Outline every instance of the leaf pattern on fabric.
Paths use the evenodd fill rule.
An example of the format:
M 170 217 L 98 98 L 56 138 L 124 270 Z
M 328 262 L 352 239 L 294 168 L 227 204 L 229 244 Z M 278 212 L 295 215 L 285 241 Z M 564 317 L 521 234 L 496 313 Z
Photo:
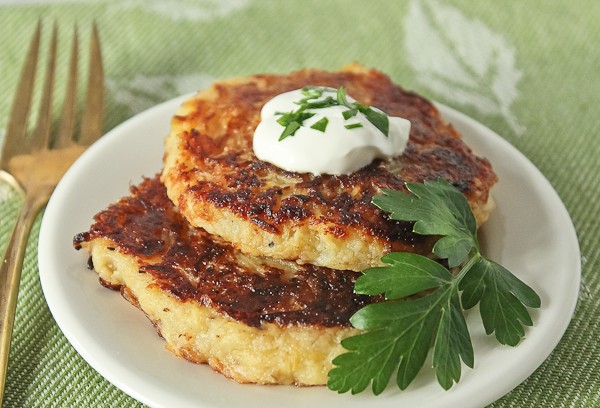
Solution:
M 415 71 L 420 82 L 433 91 L 452 101 L 473 107 L 485 114 L 498 114 L 502 116 L 517 135 L 522 135 L 525 130 L 511 110 L 511 106 L 518 96 L 517 85 L 523 73 L 515 65 L 515 48 L 500 34 L 493 31 L 481 21 L 468 18 L 458 9 L 435 0 L 414 0 L 410 3 L 405 22 L 405 43 L 408 62 Z
M 214 77 L 206 74 L 192 74 L 190 75 L 168 75 L 150 76 L 138 75 L 131 79 L 108 80 L 107 85 L 109 93 L 114 100 L 118 103 L 128 107 L 133 115 L 159 103 L 178 96 L 206 88 L 214 81 Z
M 219 17 L 223 17 L 243 8 L 247 5 L 248 0 L 127 0 L 120 3 L 121 6 L 128 7 L 139 8 L 148 12 L 155 13 L 169 18 L 174 21 L 209 21 Z

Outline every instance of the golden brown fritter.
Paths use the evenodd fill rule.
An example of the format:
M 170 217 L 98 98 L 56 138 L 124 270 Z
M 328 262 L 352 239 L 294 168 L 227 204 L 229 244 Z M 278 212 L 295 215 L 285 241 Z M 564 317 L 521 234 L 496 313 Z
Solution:
M 372 198 L 381 188 L 404 189 L 404 182 L 415 182 L 442 177 L 457 186 L 467 197 L 479 223 L 486 221 L 493 204 L 489 193 L 497 178 L 488 161 L 473 154 L 452 126 L 442 120 L 438 111 L 429 101 L 394 84 L 382 73 L 353 64 L 339 72 L 305 70 L 286 75 L 260 75 L 220 82 L 185 102 L 172 121 L 171 130 L 166 140 L 162 179 L 171 198 L 191 224 L 223 238 L 247 254 L 291 260 L 339 269 L 361 270 L 379 264 L 381 255 L 391 251 L 406 251 L 426 254 L 430 252 L 430 241 L 413 233 L 410 223 L 392 221 L 370 203 Z M 257 159 L 252 150 L 253 133 L 260 120 L 260 109 L 275 95 L 309 85 L 337 87 L 344 86 L 349 94 L 363 104 L 378 107 L 390 115 L 404 117 L 411 121 L 410 138 L 404 154 L 390 160 L 378 160 L 351 174 L 338 176 L 292 173 Z
M 146 180 L 132 190 L 131 196 L 125 197 L 98 214 L 89 230 L 75 237 L 74 245 L 89 252 L 92 265 L 104 286 L 120 290 L 125 298 L 143 311 L 174 353 L 195 363 L 207 363 L 215 370 L 240 382 L 310 385 L 325 384 L 332 359 L 344 350 L 339 343 L 344 338 L 358 332 L 349 325 L 349 318 L 357 309 L 376 299 L 352 293 L 357 273 L 244 255 L 226 243 L 214 241 L 204 230 L 192 228 L 167 198 L 164 186 L 156 178 Z

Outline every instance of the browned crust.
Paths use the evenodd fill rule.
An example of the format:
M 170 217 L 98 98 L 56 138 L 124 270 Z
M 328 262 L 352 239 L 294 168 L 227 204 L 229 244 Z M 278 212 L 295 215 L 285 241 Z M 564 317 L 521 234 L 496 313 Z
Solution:
M 258 75 L 236 80 L 217 83 L 211 88 L 186 102 L 172 122 L 171 138 L 176 152 L 166 150 L 163 178 L 171 197 L 191 223 L 223 236 L 244 251 L 278 257 L 279 253 L 264 247 L 251 250 L 235 240 L 235 236 L 223 234 L 208 227 L 222 211 L 247 224 L 257 233 L 264 233 L 275 238 L 300 227 L 307 227 L 315 235 L 326 235 L 342 244 L 350 237 L 355 238 L 357 231 L 362 241 L 382 248 L 383 252 L 400 251 L 428 253 L 431 248 L 424 238 L 413 233 L 410 224 L 392 221 L 370 203 L 372 198 L 382 188 L 402 190 L 405 182 L 420 182 L 441 177 L 451 182 L 466 195 L 480 223 L 484 222 L 489 212 L 489 192 L 497 179 L 488 161 L 473 154 L 452 126 L 442 120 L 438 111 L 429 101 L 392 83 L 387 76 L 377 71 L 352 66 L 339 72 L 305 70 L 286 75 Z M 353 174 L 337 176 L 291 173 L 256 158 L 252 149 L 253 132 L 259 122 L 261 106 L 275 95 L 308 85 L 345 86 L 349 94 L 364 104 L 377 106 L 391 115 L 409 119 L 412 125 L 408 145 L 403 155 L 389 160 L 378 160 Z M 316 259 L 298 257 L 291 258 L 304 262 L 312 262 Z
M 79 248 L 86 242 L 101 239 L 122 253 L 133 256 L 140 266 L 138 272 L 152 274 L 154 282 L 163 290 L 184 301 L 192 300 L 215 309 L 235 319 L 251 326 L 258 326 L 263 322 L 272 322 L 283 325 L 292 324 L 305 324 L 328 327 L 338 326 L 343 327 L 349 326 L 349 317 L 357 310 L 373 300 L 369 297 L 353 294 L 356 273 L 287 262 L 280 262 L 243 255 L 226 243 L 213 240 L 205 231 L 191 227 L 167 198 L 165 189 L 158 178 L 144 180 L 139 186 L 131 188 L 131 196 L 123 198 L 95 216 L 95 221 L 88 232 L 77 235 L 74 240 L 75 247 Z M 114 289 L 114 285 L 104 284 Z

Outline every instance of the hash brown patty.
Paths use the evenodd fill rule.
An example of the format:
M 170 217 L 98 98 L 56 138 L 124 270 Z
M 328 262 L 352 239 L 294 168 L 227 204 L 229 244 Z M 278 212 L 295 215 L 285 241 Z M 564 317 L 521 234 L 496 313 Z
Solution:
M 359 271 L 380 264 L 380 257 L 387 252 L 398 251 L 430 254 L 431 240 L 414 234 L 410 223 L 392 221 L 371 203 L 372 196 L 383 188 L 403 190 L 405 182 L 420 182 L 441 177 L 458 187 L 466 196 L 480 225 L 486 220 L 493 206 L 490 190 L 497 180 L 489 162 L 475 155 L 452 126 L 444 122 L 434 105 L 422 97 L 401 88 L 380 72 L 354 64 L 338 72 L 304 70 L 286 75 L 258 75 L 218 82 L 185 102 L 172 120 L 171 129 L 166 139 L 162 178 L 169 196 L 190 223 L 224 239 L 246 254 L 264 256 L 339 269 Z M 337 87 L 344 86 L 349 94 L 361 103 L 379 108 L 392 116 L 404 117 L 412 122 L 407 148 L 402 155 L 389 160 L 375 160 L 369 165 L 351 174 L 338 176 L 303 174 L 286 171 L 256 158 L 252 147 L 253 133 L 260 120 L 261 107 L 276 95 L 309 85 Z
M 89 231 L 77 235 L 74 240 L 75 248 L 84 248 L 90 255 L 90 265 L 99 275 L 100 282 L 107 287 L 120 290 L 125 298 L 144 312 L 166 342 L 167 348 L 177 355 L 196 363 L 207 363 L 215 370 L 239 382 L 269 384 L 321 385 L 326 383 L 332 359 L 343 351 L 339 341 L 359 332 L 350 326 L 349 318 L 355 311 L 376 299 L 352 293 L 357 274 L 351 271 L 342 271 L 244 255 L 226 243 L 215 241 L 203 230 L 191 227 L 167 198 L 165 189 L 156 176 L 131 189 L 131 194 L 96 215 Z

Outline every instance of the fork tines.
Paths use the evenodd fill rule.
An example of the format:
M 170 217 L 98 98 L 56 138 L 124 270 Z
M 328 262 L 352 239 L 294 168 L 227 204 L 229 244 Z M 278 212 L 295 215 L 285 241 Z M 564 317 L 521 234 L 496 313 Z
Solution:
M 27 124 L 32 105 L 42 32 L 42 23 L 39 21 L 31 41 L 17 87 L 12 107 L 2 154 L 1 167 L 5 167 L 7 158 L 39 148 L 60 147 L 70 144 L 75 134 L 77 118 L 78 55 L 79 51 L 78 29 L 75 24 L 71 47 L 69 69 L 58 129 L 55 140 L 50 140 L 53 124 L 52 102 L 54 97 L 58 44 L 58 25 L 54 23 L 52 28 L 44 80 L 35 128 L 29 136 Z M 88 88 L 84 111 L 82 115 L 78 144 L 87 145 L 98 138 L 102 131 L 104 94 L 103 85 L 104 80 L 98 31 L 95 21 L 92 27 L 89 61 Z

